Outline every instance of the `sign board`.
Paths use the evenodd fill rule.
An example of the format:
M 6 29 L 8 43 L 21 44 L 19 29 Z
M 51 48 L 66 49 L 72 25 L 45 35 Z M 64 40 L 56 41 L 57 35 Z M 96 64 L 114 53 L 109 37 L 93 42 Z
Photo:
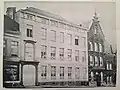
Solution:
M 19 81 L 19 65 L 17 64 L 10 64 L 6 63 L 4 66 L 4 81 Z

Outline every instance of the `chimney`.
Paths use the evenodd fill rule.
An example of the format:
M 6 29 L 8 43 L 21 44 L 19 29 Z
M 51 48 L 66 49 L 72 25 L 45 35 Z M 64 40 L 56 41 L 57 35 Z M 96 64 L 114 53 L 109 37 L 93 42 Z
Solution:
M 15 17 L 16 7 L 8 7 L 6 13 L 6 15 L 10 17 L 11 19 L 15 20 Z
M 79 24 L 80 27 L 82 27 L 82 24 Z

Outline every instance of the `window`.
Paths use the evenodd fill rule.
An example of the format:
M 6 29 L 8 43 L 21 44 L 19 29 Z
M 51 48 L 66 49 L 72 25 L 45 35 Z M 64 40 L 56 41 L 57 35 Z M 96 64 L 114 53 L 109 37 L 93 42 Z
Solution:
M 65 24 L 63 23 L 59 23 L 60 28 L 65 28 Z
M 51 30 L 51 39 L 52 41 L 56 41 L 56 31 Z
M 94 61 L 92 56 L 90 56 L 90 66 L 93 66 L 94 65 Z
M 93 51 L 93 46 L 92 42 L 89 42 L 89 50 L 92 51 Z
M 18 42 L 16 41 L 12 41 L 11 44 L 11 55 L 14 56 L 18 56 Z
M 64 79 L 64 67 L 60 67 L 60 79 Z
M 111 82 L 110 81 L 109 76 L 107 76 L 107 83 Z
M 42 66 L 41 70 L 42 68 L 41 75 L 42 79 L 46 79 L 47 75 L 47 66 Z
M 103 72 L 101 72 L 101 82 L 103 82 Z
M 91 81 L 95 80 L 94 79 L 94 74 L 95 73 L 91 72 Z
M 95 51 L 98 51 L 98 47 L 97 43 L 94 43 L 95 47 Z
M 110 83 L 112 83 L 112 76 L 110 76 Z
M 51 59 L 55 59 L 56 57 L 56 48 L 55 47 L 51 47 Z
M 72 79 L 72 67 L 68 67 L 68 79 Z
M 41 23 L 46 24 L 48 25 L 49 23 L 49 19 L 48 19 L 41 17 Z
M 27 37 L 33 37 L 33 26 L 31 25 L 27 25 Z
M 97 27 L 95 27 L 94 30 L 94 34 L 97 34 Z
M 72 35 L 71 34 L 67 34 L 68 40 L 68 44 L 72 44 Z
M 58 22 L 53 20 L 49 20 L 51 21 L 51 26 L 58 26 Z
M 60 32 L 60 42 L 63 43 L 64 41 L 64 33 L 62 32 Z
M 84 37 L 82 37 L 83 46 L 85 49 L 86 45 L 86 38 Z
M 76 79 L 79 79 L 80 77 L 80 71 L 79 67 L 76 67 L 75 70 L 75 75 Z
M 75 45 L 78 45 L 79 40 L 79 36 L 75 36 Z
M 3 42 L 3 55 L 5 55 L 7 51 L 6 52 L 7 44 L 7 40 L 4 39 Z
M 34 52 L 33 44 L 29 43 L 26 43 L 25 46 L 25 60 L 34 60 L 33 56 L 34 58 L 33 54 L 34 56 L 33 50 Z
M 79 61 L 79 50 L 75 50 L 75 61 Z
M 45 28 L 41 28 L 41 38 L 44 40 L 46 40 L 47 36 L 47 29 Z
M 109 64 L 107 62 L 107 70 L 109 70 Z
M 100 59 L 100 66 L 103 66 L 103 60 L 101 56 Z
M 84 74 L 83 78 L 86 79 L 87 77 L 87 69 L 85 68 L 84 67 L 83 76 Z
M 66 25 L 66 29 L 70 30 L 71 28 L 71 26 L 70 25 Z
M 95 58 L 95 66 L 98 66 L 99 65 L 98 61 L 98 57 L 96 55 Z
M 42 45 L 41 48 L 41 59 L 46 59 L 47 53 L 47 46 Z
M 41 19 L 38 15 L 36 18 L 36 21 L 41 22 Z
M 51 79 L 56 79 L 56 66 L 51 66 Z
M 71 62 L 72 58 L 72 49 L 68 49 L 68 60 L 70 60 Z
M 112 70 L 112 64 L 110 62 L 110 70 Z
M 64 48 L 60 48 L 59 55 L 61 60 L 65 59 L 64 58 Z
M 27 19 L 31 19 L 32 20 L 33 19 L 33 15 L 27 14 Z
M 84 50 L 82 53 L 82 62 L 85 62 L 86 60 L 86 52 Z
M 102 46 L 99 42 L 99 51 L 102 52 Z

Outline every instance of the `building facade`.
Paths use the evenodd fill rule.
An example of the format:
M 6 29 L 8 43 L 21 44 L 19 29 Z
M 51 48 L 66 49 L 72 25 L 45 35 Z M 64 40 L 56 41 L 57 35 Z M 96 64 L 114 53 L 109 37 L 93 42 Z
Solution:
M 27 7 L 29 8 L 18 10 L 15 15 L 16 19 L 16 20 L 20 25 L 20 33 L 21 31 L 20 40 L 20 57 L 22 64 L 21 73 L 20 77 L 23 85 L 47 85 L 45 84 L 54 85 L 80 85 L 88 81 L 88 65 L 87 36 L 87 29 L 86 29 L 79 25 L 75 25 L 75 24 L 69 22 L 60 16 L 38 9 L 31 7 Z M 34 67 L 33 65 L 34 62 Z M 35 74 L 36 71 L 36 76 Z
M 111 45 L 106 41 L 105 42 L 105 49 L 106 47 L 105 52 L 105 56 L 104 54 L 105 62 L 105 70 L 106 72 L 105 71 L 106 81 L 106 86 L 116 86 L 116 55 L 114 54 L 116 54 L 113 50 Z
M 20 50 L 19 52 L 20 48 L 20 42 L 19 44 L 20 40 L 20 37 L 19 39 L 20 34 L 19 29 L 19 24 L 13 19 L 15 18 L 12 18 L 8 15 L 4 15 L 4 29 L 3 44 L 3 86 L 6 87 L 10 87 L 13 83 L 17 82 L 15 83 L 20 83 L 19 76 L 19 62 L 20 58 L 19 60 Z M 16 8 L 13 7 L 13 9 L 11 6 L 11 11 L 12 11 Z M 12 13 L 14 12 L 10 12 Z
M 113 53 L 112 47 L 107 41 L 105 38 L 104 34 L 103 33 L 98 19 L 100 18 L 97 17 L 97 13 L 96 12 L 93 18 L 93 21 L 90 27 L 88 34 L 88 69 L 89 85 L 92 86 L 115 86 L 116 82 L 116 61 L 115 57 L 116 57 L 115 53 Z
M 105 63 L 104 55 L 105 47 L 104 49 L 104 44 L 105 38 L 100 25 L 96 12 L 93 18 L 93 21 L 90 27 L 88 34 L 88 64 L 89 68 L 88 66 L 89 70 L 88 69 L 89 77 L 89 85 L 92 86 L 90 85 L 95 85 L 99 86 L 104 85 L 105 80 L 104 75 L 105 75 L 104 73 L 105 69 L 105 65 L 104 61 Z

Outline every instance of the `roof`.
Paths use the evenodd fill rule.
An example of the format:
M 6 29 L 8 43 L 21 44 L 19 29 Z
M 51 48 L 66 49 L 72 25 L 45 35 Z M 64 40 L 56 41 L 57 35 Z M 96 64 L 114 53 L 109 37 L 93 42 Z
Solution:
M 62 17 L 58 15 L 52 13 L 42 10 L 32 7 L 29 7 L 21 11 L 28 11 L 42 15 L 50 18 L 54 18 L 61 21 L 66 21 L 64 22 L 68 21 L 66 20 Z
M 4 32 L 19 31 L 19 24 L 17 22 L 6 15 L 4 15 Z
M 87 29 L 79 26 L 80 25 L 78 25 L 68 21 L 59 15 L 54 14 L 46 11 L 42 10 L 32 7 L 27 7 L 26 9 L 22 9 L 18 11 L 27 11 L 31 12 L 45 16 L 51 18 L 53 18 L 60 21 L 67 23 L 80 28 L 85 29 Z

